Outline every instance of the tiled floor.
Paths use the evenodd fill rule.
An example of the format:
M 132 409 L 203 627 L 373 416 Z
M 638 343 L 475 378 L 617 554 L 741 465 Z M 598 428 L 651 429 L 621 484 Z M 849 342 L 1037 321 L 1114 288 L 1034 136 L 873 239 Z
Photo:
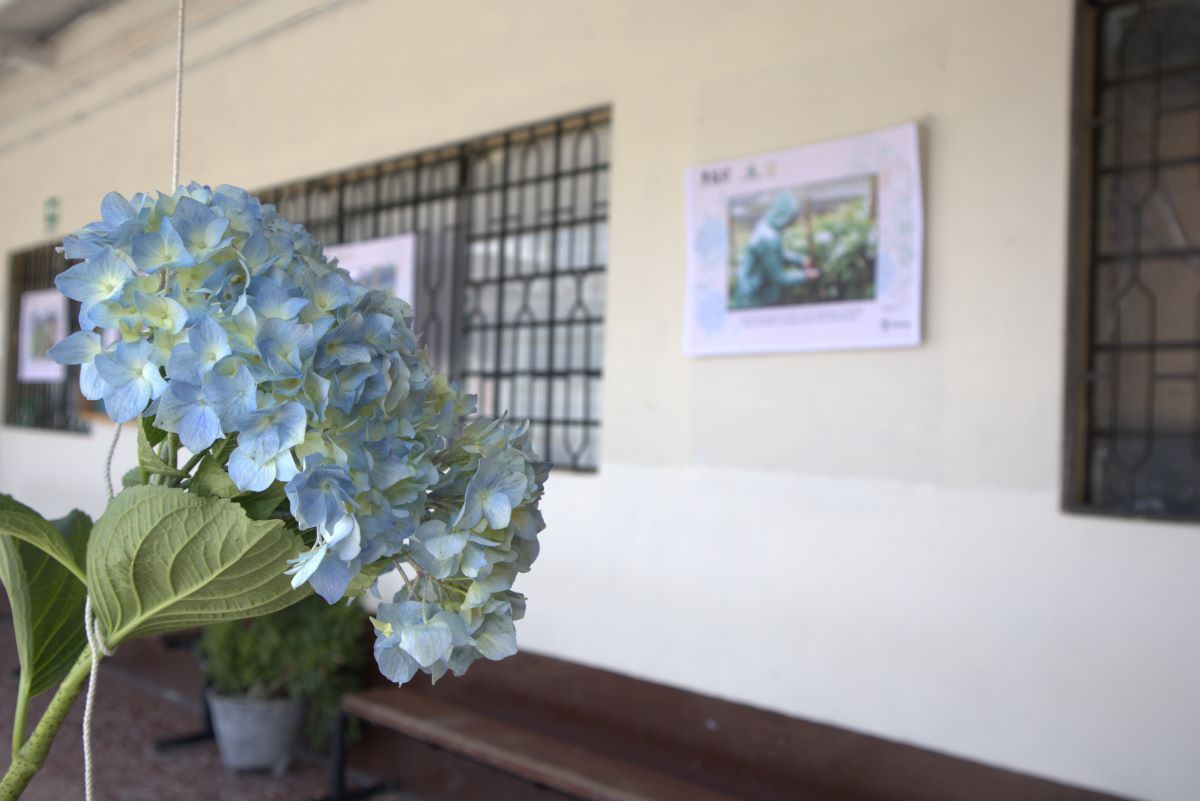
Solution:
M 221 767 L 214 742 L 206 742 L 159 755 L 151 747 L 156 739 L 191 733 L 200 726 L 195 700 L 183 698 L 174 701 L 116 667 L 102 667 L 97 693 L 93 740 L 95 801 L 303 801 L 320 798 L 328 792 L 328 768 L 312 759 L 296 761 L 288 775 L 279 779 L 266 775 L 229 774 Z M 82 757 L 80 731 L 83 701 L 80 697 L 54 744 L 46 766 L 30 785 L 21 801 L 72 801 L 82 798 Z M 17 690 L 17 660 L 10 621 L 0 621 L 0 765 L 7 768 L 12 716 Z M 39 714 L 47 699 L 43 697 L 34 711 Z M 31 716 L 30 729 L 37 717 Z

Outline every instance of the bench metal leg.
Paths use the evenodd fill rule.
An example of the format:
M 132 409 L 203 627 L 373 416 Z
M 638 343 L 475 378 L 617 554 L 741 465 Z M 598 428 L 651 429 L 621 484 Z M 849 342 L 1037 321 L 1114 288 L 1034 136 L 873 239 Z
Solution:
M 347 762 L 346 746 L 349 718 L 343 711 L 338 713 L 333 734 L 330 795 L 319 801 L 366 801 L 378 793 L 385 791 L 394 791 L 400 789 L 400 782 L 382 782 L 349 791 L 346 786 Z
M 345 796 L 346 748 L 346 736 L 348 721 L 345 713 L 339 711 L 335 725 L 333 740 L 333 757 L 331 797 L 332 801 L 344 801 Z

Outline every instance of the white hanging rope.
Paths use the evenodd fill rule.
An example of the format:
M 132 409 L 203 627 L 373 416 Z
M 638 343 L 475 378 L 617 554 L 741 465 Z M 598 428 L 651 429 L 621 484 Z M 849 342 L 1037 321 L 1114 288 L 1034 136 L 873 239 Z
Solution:
M 93 797 L 91 746 L 91 729 L 99 666 L 102 656 L 108 656 L 112 653 L 105 644 L 98 624 L 94 618 L 89 595 L 85 600 L 84 627 L 91 658 L 90 672 L 86 691 L 82 730 L 82 746 L 84 761 L 84 779 L 85 801 L 92 801 Z M 185 0 L 179 0 L 177 39 L 176 68 L 171 183 L 170 188 L 173 193 L 179 183 L 184 40 Z M 116 424 L 105 462 L 105 481 L 109 501 L 114 497 L 111 472 L 113 460 L 122 425 Z
M 112 477 L 112 464 L 119 439 L 121 431 L 121 424 L 114 424 L 114 429 L 105 460 L 104 473 L 108 500 L 112 500 L 114 496 Z
M 84 620 L 86 637 L 91 656 L 91 665 L 85 699 L 83 722 L 83 745 L 85 800 L 91 801 L 93 792 L 91 747 L 91 729 L 95 695 L 98 679 L 101 657 L 111 655 L 103 640 L 98 623 L 94 619 L 91 606 L 90 597 L 85 600 Z
M 181 139 L 181 121 L 183 73 L 185 8 L 185 0 L 180 0 L 179 6 L 177 36 L 176 77 L 174 111 L 174 124 L 171 191 L 173 192 L 179 182 L 180 145 Z

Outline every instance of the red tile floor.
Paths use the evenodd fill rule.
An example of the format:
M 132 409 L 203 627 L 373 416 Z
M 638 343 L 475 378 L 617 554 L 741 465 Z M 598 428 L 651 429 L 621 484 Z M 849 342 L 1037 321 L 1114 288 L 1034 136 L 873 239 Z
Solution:
M 193 733 L 200 727 L 198 680 L 188 654 L 178 654 L 176 681 L 157 682 L 129 665 L 138 648 L 159 647 L 134 642 L 122 649 L 131 652 L 104 663 L 101 669 L 94 720 L 93 741 L 95 801 L 310 801 L 328 793 L 328 766 L 313 757 L 297 757 L 288 775 L 278 779 L 266 774 L 232 774 L 222 769 L 214 742 L 209 741 L 158 754 L 152 747 L 155 740 Z M 81 728 L 83 700 L 81 696 L 52 747 L 46 766 L 29 786 L 21 801 L 72 801 L 83 798 Z M 7 768 L 12 715 L 17 689 L 17 659 L 10 620 L 0 619 L 0 766 Z M 50 693 L 36 701 L 35 713 L 39 715 Z M 31 715 L 30 730 L 37 718 Z

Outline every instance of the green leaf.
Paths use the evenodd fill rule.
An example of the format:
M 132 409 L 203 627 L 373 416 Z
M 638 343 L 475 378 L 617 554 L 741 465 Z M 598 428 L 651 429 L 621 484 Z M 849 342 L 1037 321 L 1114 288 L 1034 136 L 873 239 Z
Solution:
M 88 545 L 89 584 L 96 611 L 109 646 L 134 636 L 201 626 L 218 621 L 252 617 L 285 608 L 309 594 L 307 586 L 294 591 L 285 572 L 288 560 L 296 557 L 303 546 L 299 537 L 278 521 L 252 521 L 240 507 L 225 499 L 201 497 L 176 488 L 145 486 L 126 489 L 110 502 L 105 514 L 97 521 Z
M 189 485 L 189 491 L 202 496 L 225 498 L 232 498 L 240 492 L 226 471 L 220 466 L 219 462 L 210 457 L 205 457 L 200 463 Z
M 0 535 L 0 575 L 9 599 L 18 657 L 21 667 L 14 720 L 13 752 L 23 744 L 25 723 L 29 700 L 54 686 L 67 674 L 85 645 L 82 619 L 86 589 L 83 583 L 69 570 L 45 551 L 26 540 Z M 91 521 L 79 511 L 53 524 L 67 551 L 82 558 Z M 0 511 L 11 516 L 24 516 L 49 526 L 39 515 L 7 496 L 0 495 Z M 28 528 L 40 528 L 35 523 Z
M 82 567 L 86 565 L 87 541 L 94 524 L 91 518 L 80 510 L 72 510 L 67 516 L 51 521 L 52 525 L 59 531 L 69 552 L 77 564 Z
M 0 535 L 7 535 L 4 539 L 13 538 L 23 541 L 43 551 L 77 576 L 80 581 L 86 581 L 82 562 L 71 549 L 58 529 L 35 512 L 16 501 L 9 496 L 0 494 Z
M 247 515 L 254 520 L 267 520 L 286 499 L 286 494 L 283 482 L 275 482 L 268 488 L 259 492 L 249 493 L 242 493 L 233 499 L 245 509 Z
M 154 449 L 151 433 L 147 432 L 147 427 L 153 432 L 158 432 L 158 438 L 160 442 L 165 434 L 152 426 L 144 418 L 142 423 L 138 427 L 138 433 L 137 452 L 140 469 L 146 474 L 158 474 L 176 478 L 185 478 L 188 474 L 168 464 L 160 458 Z
M 143 485 L 147 483 L 147 476 L 140 467 L 131 469 L 122 475 L 121 482 L 122 488 L 127 488 L 133 486 Z
M 86 643 L 82 619 L 87 587 L 78 577 L 45 554 L 32 548 L 26 543 L 21 547 L 35 552 L 26 559 L 34 611 L 34 641 L 35 649 L 29 695 L 33 697 L 52 687 L 68 672 Z M 61 534 L 69 550 L 79 565 L 85 564 L 87 544 L 93 524 L 90 517 L 78 510 L 74 510 L 65 517 L 51 522 Z
M 354 599 L 369 591 L 379 577 L 394 567 L 394 561 L 390 559 L 382 559 L 363 567 L 357 575 L 351 579 L 343 597 L 345 599 Z
M 151 418 L 147 417 L 141 417 L 139 423 L 139 437 L 144 435 L 151 447 L 156 447 L 166 438 L 167 432 L 155 426 Z

